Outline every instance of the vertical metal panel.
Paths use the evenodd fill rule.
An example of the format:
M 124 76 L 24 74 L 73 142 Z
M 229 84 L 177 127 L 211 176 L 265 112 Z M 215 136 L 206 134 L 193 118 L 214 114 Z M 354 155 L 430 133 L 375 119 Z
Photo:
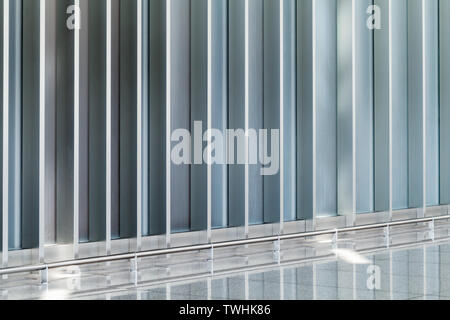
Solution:
M 392 88 L 393 84 L 393 72 L 392 74 L 393 66 L 393 34 L 392 30 L 393 22 L 393 17 L 392 2 L 389 2 L 388 7 L 388 23 L 389 27 L 388 32 L 388 74 L 389 87 L 388 108 L 388 169 L 389 173 L 388 182 L 389 193 L 388 204 L 388 220 L 392 220 L 393 204 L 393 141 L 393 92 Z
M 120 187 L 119 196 L 120 215 L 119 222 L 120 225 L 119 232 L 121 238 L 136 237 L 137 223 L 137 145 L 137 116 L 138 98 L 137 93 L 138 73 L 137 64 L 137 43 L 138 39 L 137 28 L 137 1 L 121 0 L 119 4 L 120 37 L 120 45 L 119 54 L 120 64 L 119 68 L 120 72 L 120 76 L 118 80 L 120 84 L 119 111 L 119 180 Z
M 440 0 L 439 5 L 439 49 L 440 47 L 439 56 L 439 64 L 440 68 L 439 70 L 440 80 L 439 84 L 440 94 L 440 204 L 450 204 L 450 144 L 447 142 L 450 141 L 450 90 L 447 89 L 450 88 L 450 62 L 448 58 L 450 55 L 450 1 L 446 0 Z
M 282 213 L 284 213 L 284 221 L 289 221 L 296 220 L 296 208 L 297 204 L 296 191 L 297 185 L 296 180 L 297 174 L 296 161 L 297 139 L 296 135 L 297 131 L 296 124 L 297 111 L 296 104 L 297 94 L 296 90 L 297 82 L 296 70 L 297 66 L 296 48 L 297 42 L 297 31 L 296 29 L 298 22 L 296 18 L 297 2 L 294 0 L 283 0 L 282 14 L 283 20 L 282 25 L 283 29 L 279 31 L 283 38 L 283 45 L 280 49 L 283 53 L 282 74 L 283 84 L 281 85 L 282 95 L 281 93 L 283 110 L 282 114 L 283 120 L 283 152 L 280 152 L 284 159 L 283 164 L 283 173 L 280 169 L 280 175 L 283 175 L 283 182 L 280 182 L 283 188 L 282 197 L 282 205 L 283 203 Z
M 105 100 L 105 112 L 104 116 L 106 116 L 105 122 L 106 132 L 106 157 L 105 165 L 106 169 L 105 176 L 106 191 L 105 198 L 106 201 L 105 206 L 105 221 L 106 253 L 108 256 L 111 252 L 112 222 L 112 197 L 113 199 L 112 190 L 112 160 L 113 156 L 112 145 L 112 136 L 113 132 L 112 127 L 113 123 L 112 96 L 112 70 L 113 66 L 112 57 L 113 52 L 112 45 L 112 16 L 113 12 L 112 5 L 112 0 L 106 0 L 105 8 L 106 20 L 106 49 L 103 53 L 106 58 L 106 63 L 105 70 L 106 76 L 105 83 L 106 81 Z
M 280 145 L 279 149 L 280 159 L 279 178 L 280 188 L 279 192 L 280 196 L 279 217 L 280 226 L 279 227 L 279 234 L 284 234 L 284 200 L 284 188 L 285 190 L 284 182 L 285 178 L 284 157 L 284 100 L 284 32 L 284 0 L 280 0 L 279 7 L 279 53 L 280 57 L 279 70 L 279 80 L 280 94 L 279 98 L 280 108 L 280 119 L 279 123 L 280 129 Z M 281 274 L 280 277 L 281 283 L 283 280 L 284 274 Z M 284 298 L 284 288 L 279 288 L 282 292 Z
M 110 16 L 107 23 L 107 30 L 109 30 L 107 37 L 107 46 L 106 50 L 107 64 L 107 108 L 110 112 L 110 118 L 107 114 L 107 132 L 111 133 L 107 136 L 107 195 L 110 195 L 110 199 L 107 198 L 107 214 L 109 205 L 110 216 L 106 223 L 110 223 L 110 237 L 107 237 L 107 251 L 109 246 L 108 241 L 112 238 L 116 238 L 120 237 L 120 140 L 121 136 L 120 131 L 121 122 L 120 105 L 120 90 L 121 86 L 120 59 L 120 0 L 110 0 Z M 135 113 L 136 105 L 132 105 Z M 135 90 L 132 97 L 136 97 Z M 133 60 L 136 61 L 136 56 L 133 56 Z M 134 213 L 132 218 L 136 219 Z M 109 178 L 108 173 L 111 173 Z
M 39 262 L 42 263 L 45 259 L 45 230 L 46 200 L 46 137 L 46 79 L 46 30 L 46 4 L 45 0 L 40 0 L 39 7 L 39 87 L 39 228 L 38 232 L 39 244 Z
M 210 0 L 206 2 L 207 10 L 207 51 L 207 119 L 207 130 L 212 130 L 212 62 L 212 10 L 212 1 Z M 206 237 L 207 242 L 212 242 L 212 234 L 211 230 L 212 226 L 212 154 L 212 150 L 207 156 L 207 196 L 206 221 Z M 212 132 L 207 132 L 207 141 L 212 144 Z M 209 281 L 209 289 L 211 283 Z
M 9 255 L 8 252 L 9 248 L 8 239 L 9 200 L 8 196 L 9 190 L 8 182 L 9 168 L 9 0 L 3 0 L 1 4 L 1 30 L 2 38 L 1 42 L 2 46 L 2 53 L 1 51 L 2 62 L 1 69 L 3 76 L 1 80 L 2 90 L 2 101 L 1 124 L 2 133 L 1 148 L 2 154 L 1 161 L 2 169 L 1 173 L 2 181 L 1 195 L 2 207 L 1 242 L 2 247 L 2 267 L 7 267 Z
M 79 241 L 85 241 L 89 240 L 89 208 L 90 204 L 89 195 L 89 186 L 90 182 L 89 173 L 89 137 L 90 133 L 89 108 L 89 88 L 90 84 L 89 77 L 89 57 L 90 53 L 89 46 L 89 4 L 88 0 L 79 0 L 81 16 L 80 17 L 80 24 L 81 28 L 79 32 Z
M 424 1 L 425 27 L 424 33 L 425 37 L 423 47 L 425 51 L 425 67 L 426 69 L 425 76 L 426 112 L 426 199 L 426 205 L 431 206 L 439 204 L 439 110 L 439 25 L 438 0 Z
M 57 53 L 57 30 L 56 32 L 57 18 L 56 11 L 57 1 L 50 0 L 45 3 L 45 15 L 43 23 L 45 24 L 45 43 L 41 45 L 45 46 L 45 69 L 44 73 L 45 83 L 44 93 L 45 97 L 45 125 L 44 129 L 45 141 L 45 172 L 44 174 L 45 178 L 44 215 L 45 233 L 43 236 L 46 244 L 56 243 L 57 239 L 57 196 L 63 199 L 66 194 L 64 188 L 59 196 L 56 192 L 58 172 L 57 171 L 58 162 L 57 151 L 57 141 L 56 137 L 57 131 L 57 67 L 58 60 Z
M 120 6 L 121 2 L 118 0 L 112 0 L 111 5 L 111 93 L 111 197 L 111 235 L 112 239 L 120 237 L 120 149 L 120 140 L 121 136 L 120 131 L 121 122 L 120 105 L 120 90 L 121 86 L 120 55 Z M 136 99 L 136 92 L 134 89 L 133 94 L 134 99 Z M 133 105 L 134 113 L 136 113 L 136 105 Z M 136 61 L 136 56 L 134 55 L 132 60 Z M 135 212 L 132 215 L 135 222 Z M 136 138 L 136 133 L 134 129 L 134 138 Z M 136 125 L 134 118 L 133 125 Z M 132 232 L 135 233 L 135 227 Z M 134 161 L 134 166 L 137 164 Z M 137 185 L 134 182 L 134 187 Z
M 191 139 L 192 145 L 191 153 L 193 163 L 190 167 L 190 183 L 188 187 L 190 190 L 190 230 L 205 230 L 207 227 L 207 196 L 208 192 L 207 173 L 207 166 L 203 160 L 203 148 L 205 145 L 203 141 L 203 134 L 208 128 L 208 113 L 207 106 L 208 84 L 208 13 L 208 4 L 207 0 L 191 0 L 191 5 L 189 13 L 190 17 L 190 49 L 190 60 L 187 65 L 190 69 L 190 103 L 190 117 L 186 118 L 190 121 L 189 129 L 192 135 Z M 196 159 L 194 147 L 202 146 L 201 151 L 201 159 Z M 202 121 L 202 127 L 196 130 L 195 122 Z
M 353 58 L 355 63 L 354 68 L 354 86 L 353 91 L 355 102 L 354 106 L 356 110 L 355 119 L 355 157 L 356 175 L 354 178 L 356 181 L 355 187 L 356 197 L 356 213 L 374 212 L 374 169 L 374 105 L 373 101 L 374 97 L 373 87 L 374 83 L 373 56 L 373 48 L 374 32 L 367 27 L 367 8 L 374 3 L 372 0 L 353 0 L 355 25 L 354 26 L 354 34 L 355 38 Z
M 212 48 L 211 65 L 211 124 L 212 127 L 224 132 L 228 126 L 228 33 L 228 0 L 209 0 L 212 15 L 211 22 L 212 26 L 211 35 Z M 228 167 L 224 164 L 217 164 L 211 167 L 211 184 L 212 228 L 226 227 L 228 224 Z M 223 150 L 223 154 L 226 155 L 226 144 L 224 140 Z
M 337 125 L 337 114 L 336 110 L 337 98 L 336 84 L 337 72 L 337 61 L 336 57 L 337 47 L 336 29 L 337 23 L 336 9 L 337 2 L 328 0 L 315 0 L 317 5 L 315 14 L 317 33 L 316 71 L 317 101 L 317 157 L 316 161 L 317 169 L 317 212 L 318 216 L 334 216 L 337 212 L 337 143 L 336 139 Z
M 250 100 L 250 10 L 250 0 L 245 0 L 244 9 L 244 120 L 245 142 L 244 146 L 245 148 L 244 184 L 244 235 L 247 239 L 249 235 L 249 212 L 250 208 L 249 201 L 250 196 L 249 191 L 249 140 L 248 133 L 250 122 L 249 118 Z
M 142 72 L 137 76 L 141 79 L 141 87 L 140 85 L 141 94 L 139 95 L 141 106 L 141 117 L 140 121 L 141 125 L 141 174 L 137 176 L 140 177 L 141 190 L 140 195 L 141 211 L 140 209 L 141 221 L 141 225 L 138 224 L 138 237 L 141 229 L 141 235 L 149 236 L 149 197 L 147 196 L 149 191 L 149 136 L 149 82 L 150 78 L 149 71 L 149 51 L 150 47 L 149 42 L 149 13 L 150 5 L 149 1 L 140 0 L 141 16 L 141 29 L 140 33 L 141 49 L 141 54 L 140 59 Z
M 62 1 L 56 1 L 53 14 L 56 14 L 54 25 L 48 27 L 48 30 L 53 29 L 56 31 L 55 39 L 48 38 L 47 42 L 54 40 L 56 44 L 55 71 L 51 76 L 55 81 L 53 85 L 55 89 L 56 101 L 56 202 L 56 241 L 59 243 L 73 243 L 74 219 L 74 200 L 73 196 L 74 188 L 74 83 L 74 31 L 69 29 L 66 25 L 68 15 L 66 11 L 69 6 L 73 4 L 73 0 L 64 0 Z M 50 68 L 50 62 L 46 65 Z
M 166 3 L 169 4 L 164 0 L 155 0 L 150 1 L 149 38 L 150 43 L 149 62 L 150 73 L 149 86 L 149 195 L 149 228 L 150 234 L 163 234 L 166 230 L 166 213 L 169 209 L 166 200 L 168 196 L 166 193 L 170 184 L 166 179 L 166 171 L 171 169 L 166 167 L 168 161 L 166 156 L 170 156 L 170 148 L 166 151 L 166 141 L 170 141 L 170 136 L 167 137 L 166 128 L 167 108 L 166 93 L 167 75 L 166 46 L 170 46 L 166 41 L 168 34 L 166 28 Z
M 89 223 L 89 241 L 100 241 L 106 239 L 106 142 L 106 45 L 106 0 L 89 0 L 88 4 L 89 16 L 88 60 L 89 68 L 89 113 L 88 117 L 89 121 Z
M 418 216 L 421 217 L 425 216 L 426 209 L 427 203 L 427 159 L 428 161 L 427 152 L 427 133 L 428 125 L 427 121 L 428 105 L 428 92 L 427 88 L 428 78 L 428 57 L 429 55 L 426 46 L 428 38 L 429 38 L 427 32 L 429 31 L 427 27 L 428 20 L 427 13 L 427 1 L 423 0 L 421 4 L 422 28 L 421 27 L 422 33 L 422 47 L 421 45 L 422 55 L 421 57 L 422 61 L 422 210 L 418 210 Z
M 74 34 L 74 40 L 73 53 L 74 57 L 73 66 L 73 90 L 74 94 L 73 99 L 73 177 L 73 255 L 75 259 L 79 257 L 80 221 L 80 97 L 80 38 L 81 18 L 81 11 L 79 16 L 75 16 L 80 25 L 75 27 Z M 74 0 L 75 10 L 81 10 L 80 3 L 80 0 Z
M 392 134 L 391 137 L 392 144 L 391 149 L 392 165 L 391 169 L 392 175 L 392 209 L 401 209 L 408 208 L 408 98 L 407 94 L 408 82 L 407 60 L 408 52 L 407 43 L 408 39 L 407 20 L 407 0 L 390 2 L 390 17 L 391 17 L 389 50 L 390 54 L 389 83 L 390 83 L 389 100 L 391 111 Z
M 275 30 L 271 31 L 271 35 L 268 37 L 268 30 L 271 26 L 267 27 L 267 17 L 271 15 L 277 15 L 278 10 L 275 12 L 270 12 L 277 7 L 275 2 L 268 3 L 264 0 L 248 0 L 248 22 L 247 55 L 246 67 L 248 71 L 247 80 L 248 89 L 246 93 L 247 97 L 246 118 L 245 128 L 258 130 L 265 127 L 265 112 L 271 108 L 266 107 L 266 97 L 272 97 L 271 92 L 279 89 L 277 85 L 279 77 L 279 73 L 273 72 L 270 76 L 266 74 L 266 60 L 271 60 L 270 56 L 279 48 L 277 40 L 278 38 Z M 275 222 L 280 220 L 270 216 L 274 215 L 278 216 L 279 209 L 270 207 L 271 201 L 278 196 L 277 191 L 271 190 L 269 183 L 265 189 L 264 181 L 267 179 L 260 174 L 260 164 L 249 164 L 245 167 L 248 174 L 248 179 L 245 183 L 248 189 L 248 192 L 245 200 L 248 204 L 248 224 L 261 224 L 267 221 Z M 266 83 L 266 77 L 270 78 L 271 75 L 273 78 L 273 87 Z M 273 110 L 270 116 L 275 116 L 276 111 L 275 106 L 271 105 Z M 252 150 L 246 147 L 246 151 L 250 159 Z M 271 62 L 275 64 L 275 69 L 279 64 L 274 58 Z M 266 193 L 270 194 L 270 191 L 275 191 L 267 198 L 263 195 Z M 270 48 L 272 52 L 266 52 L 266 48 Z M 267 5 L 274 7 L 266 9 Z M 272 98 L 277 102 L 276 97 Z M 274 182 L 279 185 L 279 181 Z M 278 103 L 276 108 L 278 111 Z
M 171 243 L 171 216 L 172 212 L 171 199 L 172 192 L 171 185 L 171 175 L 172 171 L 171 156 L 171 114 L 172 103 L 171 99 L 172 89 L 171 77 L 172 63 L 171 51 L 172 43 L 172 30 L 171 26 L 172 14 L 172 0 L 166 0 L 166 18 L 165 22 L 166 30 L 166 53 L 165 51 L 166 59 L 166 107 L 165 105 L 166 112 L 165 117 L 166 129 L 166 160 L 165 158 L 166 188 L 166 206 L 165 210 L 166 220 L 166 246 L 169 247 Z
M 313 200 L 315 192 L 314 183 L 314 164 L 313 160 L 314 142 L 314 84 L 313 80 L 314 58 L 314 16 L 314 0 L 301 0 L 297 2 L 297 45 L 296 45 L 298 65 L 296 70 L 297 76 L 297 163 L 297 219 L 313 219 L 314 215 L 314 202 Z
M 317 209 L 317 59 L 317 51 L 318 47 L 317 34 L 317 4 L 316 0 L 312 0 L 312 59 L 312 190 L 312 227 L 313 231 L 316 227 Z
M 354 66 L 353 61 L 354 55 L 353 51 L 354 47 L 353 4 L 353 0 L 339 0 L 337 3 L 337 95 L 337 164 L 337 196 L 338 194 L 337 212 L 341 215 L 352 215 L 354 212 L 354 186 L 353 182 L 354 174 L 353 169 L 355 165 L 353 155 L 355 151 L 353 143 L 354 96 Z M 331 114 L 335 111 L 332 109 L 327 112 L 323 111 L 321 112 Z M 333 176 L 327 179 L 332 180 Z
M 145 17 L 143 9 L 143 4 L 142 0 L 137 0 L 136 13 L 137 19 L 136 42 L 136 69 L 135 73 L 136 79 L 136 94 L 137 98 L 136 107 L 136 168 L 136 250 L 141 251 L 142 235 L 142 216 L 143 218 L 142 209 L 143 201 L 142 197 L 143 191 L 143 160 L 146 161 L 143 157 L 142 147 L 145 145 L 142 143 L 143 137 L 144 125 L 142 116 L 143 110 L 143 103 L 144 95 L 142 90 L 143 86 L 143 81 L 147 75 L 147 71 L 143 66 L 143 56 L 147 54 L 143 49 L 143 21 Z
M 21 152 L 22 126 L 22 51 L 22 0 L 17 0 L 10 3 L 10 32 L 10 41 L 12 36 L 14 39 L 10 42 L 9 69 L 9 86 L 10 92 L 9 97 L 10 115 L 10 128 L 9 132 L 10 140 L 9 183 L 10 187 L 9 192 L 9 247 L 12 249 L 19 249 L 21 246 L 21 169 L 22 156 Z
M 182 0 L 171 0 L 170 23 L 171 28 L 170 33 L 171 50 L 168 50 L 170 57 L 170 104 L 166 107 L 170 109 L 170 133 L 177 129 L 190 129 L 190 123 L 191 119 L 190 110 L 190 72 L 191 58 L 190 35 L 191 22 L 190 15 L 190 1 Z M 170 211 L 171 217 L 171 232 L 189 231 L 190 227 L 190 173 L 189 166 L 185 165 L 176 165 L 171 162 L 171 171 L 170 190 L 171 194 L 177 196 L 171 197 Z
M 389 0 L 375 0 L 374 4 L 380 7 L 381 25 L 381 29 L 374 32 L 374 134 L 375 160 L 374 164 L 375 200 L 375 211 L 382 211 L 389 210 L 390 198 L 390 191 L 389 174 L 390 170 L 389 151 L 389 146 L 390 142 L 389 135 L 389 112 L 390 108 L 389 97 L 390 90 L 389 85 L 389 60 L 389 34 L 390 30 L 389 19 Z
M 263 64 L 264 62 L 263 77 L 264 85 L 262 91 L 263 103 L 263 120 L 264 128 L 269 130 L 268 137 L 273 129 L 282 130 L 280 127 L 280 97 L 281 93 L 280 80 L 280 53 L 280 5 L 278 1 L 264 0 L 263 37 Z M 264 223 L 280 222 L 280 171 L 277 174 L 273 175 L 264 176 L 263 190 L 264 216 Z M 280 162 L 283 158 L 279 152 L 279 150 L 266 150 L 273 154 L 277 151 L 280 156 Z M 260 176 L 259 168 L 256 174 Z M 252 181 L 252 187 L 256 184 Z M 254 59 L 252 54 L 252 61 Z
M 106 251 L 107 255 L 111 253 L 111 239 L 116 238 L 120 236 L 120 188 L 119 179 L 120 171 L 119 167 L 120 119 L 120 57 L 119 59 L 120 45 L 119 41 L 120 33 L 120 0 L 106 0 L 104 7 L 105 46 L 99 53 L 105 61 L 105 90 L 101 92 L 105 100 L 105 111 L 102 115 L 105 122 L 105 161 L 103 170 L 105 170 L 105 219 L 101 222 L 105 225 Z
M 408 206 L 414 208 L 419 208 L 423 206 L 424 202 L 424 154 L 425 150 L 424 139 L 424 121 L 423 112 L 424 108 L 423 71 L 423 29 L 422 0 L 408 0 L 408 129 L 408 168 L 409 172 L 408 187 Z
M 39 85 L 40 81 L 39 64 L 40 48 L 39 44 L 40 24 L 39 14 L 40 10 L 40 2 L 33 0 L 23 0 L 23 17 L 28 17 L 23 22 L 23 76 L 22 80 L 23 90 L 22 96 L 23 102 L 23 107 L 22 154 L 23 158 L 22 167 L 22 248 L 35 248 L 39 246 L 39 178 L 39 134 L 40 122 L 39 105 L 40 89 Z
M 246 72 L 245 61 L 245 39 L 242 35 L 245 31 L 245 7 L 248 0 L 229 0 L 229 11 L 228 15 L 229 19 L 229 32 L 228 37 L 229 45 L 228 49 L 229 77 L 228 82 L 229 88 L 228 97 L 229 101 L 228 120 L 228 128 L 232 129 L 245 128 L 245 76 Z M 229 227 L 240 226 L 245 226 L 245 168 L 241 165 L 231 165 L 228 169 L 228 201 Z

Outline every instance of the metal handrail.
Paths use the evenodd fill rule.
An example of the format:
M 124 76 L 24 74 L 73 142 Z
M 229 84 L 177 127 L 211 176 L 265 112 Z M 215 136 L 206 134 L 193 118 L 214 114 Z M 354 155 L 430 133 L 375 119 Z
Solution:
M 74 266 L 122 260 L 127 260 L 161 255 L 172 254 L 228 247 L 278 241 L 285 240 L 289 240 L 316 236 L 327 235 L 372 229 L 391 227 L 419 223 L 433 222 L 439 220 L 450 219 L 450 215 L 396 221 L 343 228 L 306 232 L 291 234 L 270 236 L 248 239 L 236 240 L 188 246 L 144 251 L 113 255 L 103 256 L 49 263 L 44 263 L 35 265 L 14 267 L 0 269 L 0 275 L 4 275 L 17 273 L 39 271 L 70 266 Z

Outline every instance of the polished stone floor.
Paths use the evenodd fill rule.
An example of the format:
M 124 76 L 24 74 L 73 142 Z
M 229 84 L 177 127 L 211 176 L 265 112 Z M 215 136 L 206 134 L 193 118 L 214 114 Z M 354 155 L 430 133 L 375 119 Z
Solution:
M 319 299 L 384 299 L 434 299 L 450 299 L 450 242 L 435 245 L 419 246 L 402 250 L 390 250 L 371 255 L 361 256 L 354 253 L 343 253 L 347 256 L 330 261 L 317 262 L 235 274 L 167 284 L 85 296 L 79 298 L 88 299 L 246 299 L 268 299 L 272 300 L 287 299 L 300 299 L 304 300 Z
M 139 261 L 139 270 L 137 274 L 131 270 L 129 261 L 123 261 L 77 267 L 64 268 L 50 271 L 48 284 L 41 285 L 38 273 L 10 275 L 7 279 L 0 279 L 0 299 L 191 299 L 195 300 L 202 299 L 301 299 L 305 300 L 318 299 L 450 299 L 450 240 L 427 241 L 389 249 L 383 248 L 367 252 L 358 250 L 353 242 L 349 247 L 343 240 L 337 248 L 326 240 L 306 243 L 294 242 L 277 256 L 267 246 L 249 247 L 235 249 L 215 255 L 213 267 L 207 252 L 200 252 L 193 254 L 175 255 Z M 316 254 L 305 259 L 306 248 L 310 248 Z M 292 252 L 297 252 L 302 261 L 296 261 Z M 215 271 L 213 275 L 209 274 L 212 267 Z

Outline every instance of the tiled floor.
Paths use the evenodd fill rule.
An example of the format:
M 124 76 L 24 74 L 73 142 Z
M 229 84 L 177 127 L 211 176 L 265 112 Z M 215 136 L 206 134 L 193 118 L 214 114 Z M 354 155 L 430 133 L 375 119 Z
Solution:
M 389 251 L 373 255 L 366 256 L 368 264 L 354 264 L 340 259 L 333 261 L 312 263 L 295 266 L 283 267 L 267 270 L 241 273 L 186 282 L 173 283 L 150 287 L 143 287 L 111 293 L 88 295 L 81 298 L 86 299 L 243 299 L 393 299 L 450 299 L 450 243 L 444 243 L 439 245 L 418 247 L 399 251 Z M 371 269 L 381 272 L 374 287 L 368 285 Z
M 156 260 L 141 261 L 138 285 L 134 285 L 134 273 L 130 271 L 130 262 L 122 262 L 57 270 L 51 271 L 49 285 L 39 284 L 39 275 L 16 275 L 0 281 L 0 299 L 167 299 L 307 299 L 450 299 L 450 241 L 420 244 L 401 249 L 382 250 L 367 254 L 360 254 L 351 249 L 328 250 L 335 255 L 325 259 L 298 263 L 292 262 L 288 265 L 274 266 L 262 269 L 243 271 L 211 276 L 205 276 L 190 280 L 181 280 L 149 285 L 145 280 L 150 275 L 170 273 L 169 261 Z M 187 263 L 181 258 L 183 268 L 188 269 L 208 270 L 208 260 Z

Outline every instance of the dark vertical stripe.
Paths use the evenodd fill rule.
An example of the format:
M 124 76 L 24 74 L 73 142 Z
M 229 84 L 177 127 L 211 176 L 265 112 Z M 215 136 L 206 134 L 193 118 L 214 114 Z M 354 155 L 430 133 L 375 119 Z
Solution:
M 244 1 L 238 0 L 229 0 L 229 45 L 228 49 L 229 61 L 229 72 L 228 87 L 229 93 L 228 128 L 233 129 L 245 129 L 245 31 L 245 5 Z M 228 188 L 229 195 L 228 202 L 229 227 L 242 226 L 245 224 L 245 178 L 245 167 L 242 165 L 230 165 L 228 172 L 228 177 L 229 181 Z M 235 143 L 235 160 L 237 157 L 237 143 Z
M 57 190 L 56 195 L 57 229 L 56 238 L 58 243 L 71 243 L 73 239 L 73 186 L 74 178 L 73 173 L 74 157 L 73 153 L 74 131 L 74 116 L 73 112 L 74 102 L 74 30 L 69 30 L 66 25 L 67 16 L 66 11 L 68 6 L 73 5 L 73 0 L 58 0 L 56 6 L 56 24 L 54 27 L 56 30 L 56 125 L 56 186 Z
M 207 51 L 207 10 L 208 2 L 205 0 L 191 0 L 191 28 L 190 32 L 191 36 L 191 59 L 190 82 L 191 88 L 190 93 L 191 97 L 190 130 L 192 137 L 192 159 L 194 159 L 194 145 L 200 141 L 194 141 L 194 121 L 202 121 L 201 140 L 202 152 L 206 144 L 203 140 L 203 134 L 207 128 L 207 64 L 208 60 Z M 191 214 L 191 230 L 202 230 L 206 229 L 207 221 L 207 166 L 203 161 L 203 153 L 202 156 L 202 164 L 194 164 L 190 166 L 190 171 L 191 179 L 190 184 L 191 206 L 190 210 Z
M 137 50 L 137 5 L 136 1 L 121 0 L 120 3 L 120 143 L 120 232 L 120 237 L 123 238 L 136 236 L 136 231 L 137 219 L 136 212 L 137 208 L 136 204 L 137 180 L 137 160 L 136 156 L 137 148 L 136 120 L 137 114 Z
M 165 232 L 165 214 L 166 210 L 165 197 L 166 184 L 165 177 L 166 166 L 165 147 L 166 135 L 165 120 L 166 116 L 165 112 L 166 78 L 165 70 L 166 70 L 166 37 L 165 30 L 166 18 L 165 0 L 152 0 L 150 3 L 150 30 L 149 34 L 150 44 L 149 63 L 150 73 L 149 90 L 150 94 L 149 101 L 149 192 L 149 224 L 150 234 L 160 234 Z
M 23 101 L 22 136 L 22 153 L 23 157 L 22 170 L 22 248 L 33 248 L 38 246 L 39 236 L 39 85 L 40 81 L 39 76 L 39 32 L 40 28 L 39 19 L 39 1 L 31 0 L 23 0 L 23 80 L 22 78 L 23 90 L 22 97 Z
M 105 222 L 106 220 L 106 208 L 105 204 L 106 200 L 106 0 L 89 0 L 89 35 L 88 46 L 89 58 L 88 62 L 89 70 L 89 173 L 89 240 L 94 241 L 105 240 L 106 234 Z

